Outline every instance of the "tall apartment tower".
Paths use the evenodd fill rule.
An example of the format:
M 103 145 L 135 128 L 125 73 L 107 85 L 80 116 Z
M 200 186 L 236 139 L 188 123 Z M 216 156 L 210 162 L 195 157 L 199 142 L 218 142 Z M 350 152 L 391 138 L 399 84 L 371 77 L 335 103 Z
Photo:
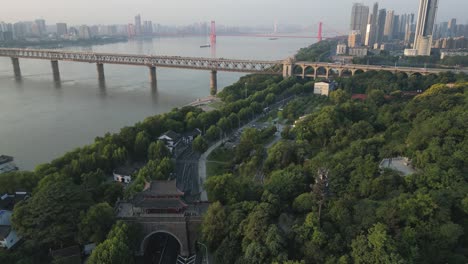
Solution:
M 366 31 L 368 21 L 369 11 L 369 7 L 359 3 L 354 3 L 352 9 L 350 27 L 350 32 L 355 31 L 357 30 L 361 32 L 361 38 L 360 42 L 364 42 L 365 41 Z
M 392 40 L 393 36 L 394 12 L 393 10 L 388 10 L 390 11 L 387 11 L 385 23 L 384 30 L 384 40 L 389 41 L 387 40 Z
M 41 36 L 46 34 L 46 23 L 44 19 L 39 19 L 35 20 L 35 25 L 37 26 L 39 35 L 41 35 Z
M 420 2 L 417 21 L 415 35 L 415 40 L 414 44 L 413 49 L 417 50 L 416 53 L 419 56 L 429 56 L 431 51 L 433 30 L 438 6 L 438 0 L 420 0 Z
M 58 23 L 56 24 L 57 30 L 57 34 L 59 37 L 64 35 L 68 34 L 68 30 L 67 25 L 66 23 Z
M 365 44 L 366 46 L 370 46 L 372 47 L 376 41 L 378 25 L 377 23 L 378 21 L 378 3 L 376 2 L 373 7 L 373 11 L 369 18 L 368 24 L 366 30 L 366 35 Z
M 379 13 L 377 21 L 376 36 L 376 42 L 378 43 L 382 43 L 383 41 L 384 35 L 384 31 L 386 19 L 386 9 L 382 9 L 378 11 L 380 12 Z
M 141 17 L 139 13 L 136 17 L 135 15 L 135 23 L 134 25 L 135 29 L 135 33 L 137 36 L 141 36 L 142 34 L 142 26 Z
M 449 37 L 456 37 L 457 29 L 457 20 L 454 18 L 453 18 L 448 21 L 448 29 Z

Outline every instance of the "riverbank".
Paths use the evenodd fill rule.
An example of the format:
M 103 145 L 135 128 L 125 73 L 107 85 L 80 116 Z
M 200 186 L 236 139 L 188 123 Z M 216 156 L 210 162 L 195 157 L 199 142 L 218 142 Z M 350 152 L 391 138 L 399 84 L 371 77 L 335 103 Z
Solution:
M 53 49 L 66 47 L 79 46 L 84 46 L 103 45 L 116 43 L 123 42 L 128 42 L 128 37 L 107 37 L 105 38 L 98 38 L 86 40 L 50 40 L 42 41 L 44 40 L 38 41 L 14 41 L 10 42 L 0 43 L 0 47 L 7 48 L 46 48 Z
M 184 106 L 200 107 L 203 111 L 208 112 L 214 110 L 218 108 L 217 106 L 221 104 L 222 104 L 222 100 L 219 98 L 215 96 L 207 96 L 209 97 L 199 98 L 191 103 Z

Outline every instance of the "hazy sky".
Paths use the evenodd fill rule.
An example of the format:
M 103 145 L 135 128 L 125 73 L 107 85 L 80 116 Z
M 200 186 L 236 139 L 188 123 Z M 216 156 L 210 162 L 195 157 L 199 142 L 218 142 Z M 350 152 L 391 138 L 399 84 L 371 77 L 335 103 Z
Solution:
M 218 24 L 233 25 L 267 25 L 272 24 L 276 19 L 281 24 L 291 24 L 314 25 L 321 21 L 332 28 L 344 32 L 348 28 L 352 3 L 357 1 L 347 0 L 13 0 L 5 0 L 0 11 L 0 21 L 12 22 L 22 20 L 32 20 L 36 18 L 45 18 L 50 25 L 62 21 L 71 24 L 124 24 L 132 22 L 134 15 L 140 13 L 143 20 L 151 20 L 156 23 L 181 25 L 193 22 L 215 20 Z M 468 0 L 439 0 L 438 21 L 445 21 L 452 17 L 458 18 L 459 23 L 468 23 Z M 394 9 L 397 14 L 402 13 L 417 12 L 419 0 L 380 0 L 379 8 Z M 376 1 L 363 0 L 359 1 L 370 6 Z

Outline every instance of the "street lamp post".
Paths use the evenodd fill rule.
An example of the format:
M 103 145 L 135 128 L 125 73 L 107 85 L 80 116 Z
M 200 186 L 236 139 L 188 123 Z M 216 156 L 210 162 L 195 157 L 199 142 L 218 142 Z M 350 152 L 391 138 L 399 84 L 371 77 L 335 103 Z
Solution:
M 208 252 L 207 247 L 206 245 L 200 242 L 197 243 L 201 245 L 205 248 L 205 255 L 206 255 L 204 259 L 206 264 L 209 264 Z

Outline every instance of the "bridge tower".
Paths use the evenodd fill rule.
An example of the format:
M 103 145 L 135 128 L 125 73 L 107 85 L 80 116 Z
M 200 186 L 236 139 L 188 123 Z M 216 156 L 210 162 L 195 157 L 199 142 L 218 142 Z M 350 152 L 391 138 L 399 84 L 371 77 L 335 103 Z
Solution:
M 211 45 L 215 45 L 216 43 L 216 26 L 215 21 L 211 21 L 211 26 L 210 39 L 210 43 Z
M 322 31 L 323 23 L 321 22 L 319 22 L 318 37 L 317 35 L 318 42 L 321 42 L 323 38 L 322 37 Z

